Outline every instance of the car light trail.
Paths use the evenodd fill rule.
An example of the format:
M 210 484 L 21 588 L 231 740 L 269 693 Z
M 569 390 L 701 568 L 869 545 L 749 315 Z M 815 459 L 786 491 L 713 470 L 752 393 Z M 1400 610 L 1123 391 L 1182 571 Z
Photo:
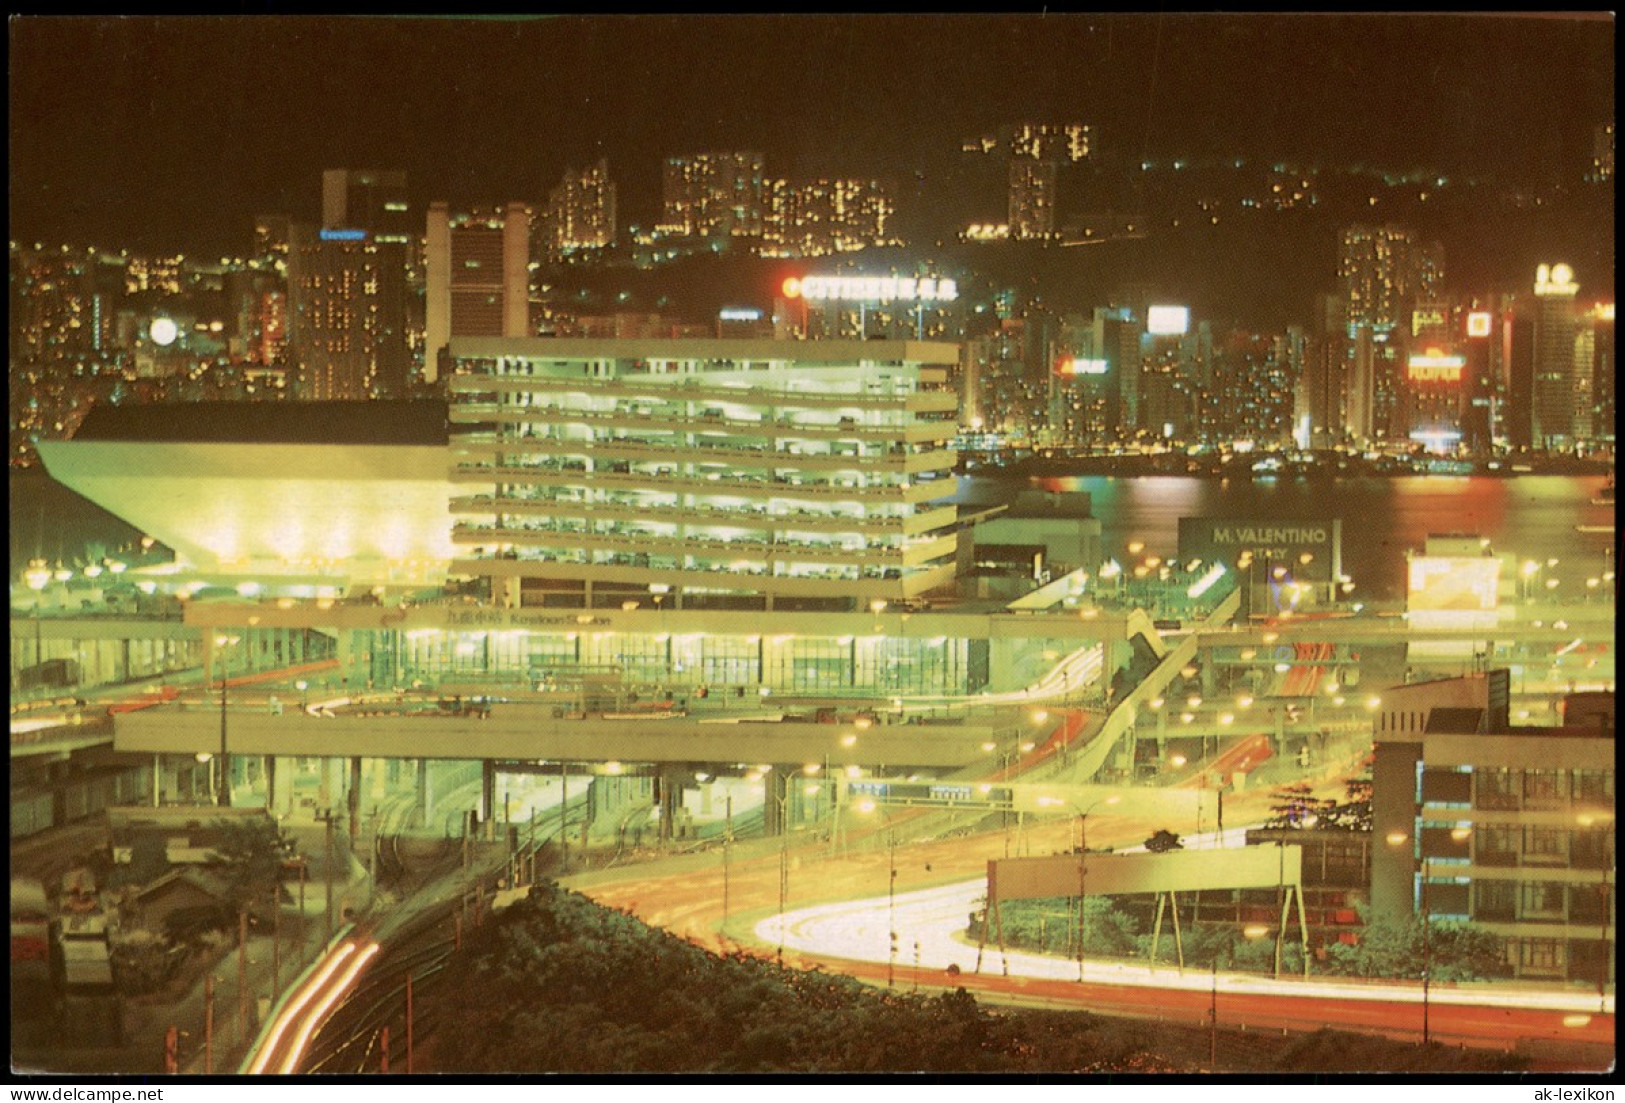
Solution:
M 246 1070 L 250 1075 L 263 1073 L 283 1034 L 289 1025 L 346 959 L 357 948 L 354 943 L 346 942 L 335 950 L 326 963 L 302 985 L 298 995 L 287 1004 L 278 1016 L 275 1024 Z
M 351 961 L 343 976 L 329 987 L 325 995 L 313 1005 L 305 1015 L 303 1022 L 289 1049 L 288 1055 L 278 1070 L 280 1074 L 286 1075 L 294 1073 L 314 1030 L 324 1019 L 335 1003 L 351 990 L 359 974 L 373 956 L 381 950 L 380 944 L 372 941 Z
M 762 943 L 826 957 L 884 963 L 890 954 L 888 898 L 881 897 L 815 906 L 765 918 L 756 924 L 752 934 Z M 896 926 L 900 942 L 919 942 L 922 966 L 939 971 L 956 964 L 964 975 L 975 970 L 979 947 L 964 938 L 966 917 L 986 890 L 985 880 L 972 880 L 896 896 Z M 1357 981 L 1282 979 L 1233 973 L 1220 975 L 1217 984 L 1227 992 L 1286 997 L 1313 997 L 1372 1002 L 1422 1003 L 1423 993 L 1414 986 L 1361 983 Z M 1580 1026 L 1581 1008 L 1598 1009 L 1598 995 L 1558 990 L 1448 991 L 1434 987 L 1429 997 L 1433 1003 L 1572 1012 L 1563 1025 Z M 1179 970 L 1171 963 L 1158 965 L 1091 959 L 1092 979 L 1099 983 L 1145 988 L 1208 990 L 1214 981 L 1206 970 Z M 991 942 L 981 949 L 984 975 L 1006 967 L 1011 976 L 1058 980 L 1076 979 L 1076 964 L 1063 958 L 1018 951 L 1001 951 Z M 1611 996 L 1602 1005 L 1602 1014 L 1613 1012 Z

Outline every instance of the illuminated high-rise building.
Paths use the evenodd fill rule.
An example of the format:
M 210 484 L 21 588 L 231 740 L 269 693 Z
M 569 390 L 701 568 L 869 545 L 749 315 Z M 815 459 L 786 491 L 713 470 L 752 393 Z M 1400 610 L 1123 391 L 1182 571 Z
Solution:
M 881 181 L 857 179 L 821 179 L 799 184 L 778 180 L 770 181 L 765 191 L 768 197 L 763 246 L 763 255 L 812 257 L 855 251 L 892 242 L 891 229 L 895 208 L 889 189 Z
M 309 400 L 354 400 L 403 395 L 407 385 L 409 356 L 405 330 L 405 271 L 401 244 L 379 242 L 367 230 L 320 228 L 296 224 L 292 229 L 288 265 L 287 347 L 299 397 Z
M 1534 287 L 1532 415 L 1532 442 L 1535 447 L 1560 450 L 1572 447 L 1579 439 L 1580 383 L 1576 369 L 1577 362 L 1575 340 L 1578 328 L 1574 301 L 1578 290 L 1572 269 L 1566 264 L 1542 265 L 1538 268 Z
M 491 209 L 453 216 L 445 202 L 434 202 L 429 208 L 425 244 L 426 282 L 424 380 L 433 383 L 439 376 L 439 357 L 453 336 L 523 337 L 528 334 L 529 301 L 530 216 L 524 204 L 510 201 L 504 210 Z
M 1585 178 L 1590 182 L 1599 183 L 1611 183 L 1614 170 L 1614 123 L 1611 121 L 1594 127 L 1591 163 Z
M 547 210 L 547 243 L 554 257 L 564 257 L 581 250 L 606 248 L 614 243 L 617 223 L 616 186 L 608 177 L 607 159 L 601 159 L 595 164 L 578 172 L 568 168 L 560 184 L 550 192 Z
M 1056 230 L 1058 169 L 1054 162 L 1019 159 L 1013 159 L 1008 166 L 1008 206 L 1007 217 L 1010 236 L 1018 240 L 1044 240 L 1053 237 Z
M 1043 124 L 1021 123 L 1001 128 L 1000 139 L 1011 159 L 1026 159 L 1056 163 L 1076 163 L 1087 159 L 1090 154 L 1093 134 L 1092 127 L 1081 123 L 1059 124 Z
M 455 373 L 448 377 L 454 457 L 451 479 L 467 492 L 453 500 L 454 572 L 489 579 L 493 596 L 501 604 L 614 609 L 659 594 L 674 608 L 843 610 L 916 598 L 951 581 L 956 570 L 953 495 L 955 395 L 944 386 L 956 347 L 933 342 L 716 340 L 458 340 L 453 342 Z
M 1591 387 L 1590 400 L 1590 440 L 1612 447 L 1616 438 L 1615 423 L 1616 408 L 1617 368 L 1614 339 L 1614 302 L 1598 303 L 1587 317 L 1589 342 Z
M 1444 275 L 1444 249 L 1435 242 L 1418 242 L 1408 228 L 1390 224 L 1382 226 L 1354 225 L 1341 233 L 1338 263 L 1341 294 L 1346 305 L 1346 326 L 1350 341 L 1345 412 L 1345 431 L 1356 440 L 1370 440 L 1402 434 L 1401 393 L 1409 323 L 1414 303 L 1436 294 Z
M 407 179 L 405 171 L 332 169 L 322 172 L 322 227 L 329 229 L 362 229 L 368 231 L 374 241 L 382 245 L 406 245 L 412 240 L 414 227 L 407 197 Z
M 291 218 L 282 214 L 261 214 L 254 217 L 254 236 L 253 259 L 258 265 L 282 277 L 286 277 L 287 261 L 291 238 Z
M 764 158 L 760 152 L 712 152 L 667 158 L 664 166 L 662 216 L 658 229 L 666 233 L 688 237 L 756 237 L 762 235 L 765 211 Z

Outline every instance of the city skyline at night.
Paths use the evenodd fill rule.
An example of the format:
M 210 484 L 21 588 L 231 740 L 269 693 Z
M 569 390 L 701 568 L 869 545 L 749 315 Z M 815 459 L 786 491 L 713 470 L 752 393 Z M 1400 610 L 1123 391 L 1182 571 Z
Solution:
M 1011 14 L 1007 15 L 12 16 L 8 394 L 13 1073 L 191 1077 L 329 1075 L 676 1074 L 1182 1075 L 1599 1074 L 1616 1064 L 1617 357 L 1614 333 L 1614 19 L 1609 13 Z
M 250 217 L 263 211 L 313 215 L 307 180 L 331 166 L 372 164 L 406 169 L 414 203 L 542 202 L 566 169 L 606 158 L 622 190 L 623 223 L 653 224 L 658 218 L 660 164 L 665 157 L 711 149 L 760 149 L 776 173 L 796 177 L 868 172 L 947 189 L 962 141 L 1014 122 L 1082 121 L 1095 129 L 1098 158 L 1120 162 L 1241 158 L 1491 179 L 1528 189 L 1579 180 L 1597 126 L 1612 120 L 1612 34 L 1609 22 L 1585 17 L 1344 15 L 1236 16 L 1192 15 L 853 17 L 546 17 L 485 20 L 267 17 L 22 17 L 12 19 L 12 220 L 14 237 L 209 254 L 242 252 Z

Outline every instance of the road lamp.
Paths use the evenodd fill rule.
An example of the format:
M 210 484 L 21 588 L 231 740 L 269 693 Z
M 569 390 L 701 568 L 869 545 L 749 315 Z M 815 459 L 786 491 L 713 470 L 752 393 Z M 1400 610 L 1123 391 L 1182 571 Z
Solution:
M 220 739 L 219 760 L 219 770 L 220 780 L 217 796 L 220 807 L 227 808 L 231 806 L 230 778 L 230 763 L 227 732 L 228 684 L 225 655 L 225 649 L 239 642 L 240 637 L 220 635 L 215 637 L 214 641 L 221 655 Z
M 1423 960 L 1422 983 L 1422 1039 L 1424 1046 L 1430 1042 L 1430 1024 L 1429 1020 L 1430 1004 L 1431 968 L 1430 934 L 1431 922 L 1429 899 L 1430 861 L 1425 856 L 1422 860 L 1421 904 L 1422 910 L 1422 944 Z
M 894 987 L 894 979 L 898 940 L 895 915 L 895 897 L 897 874 L 895 857 L 896 837 L 891 818 L 875 801 L 866 799 L 857 806 L 859 811 L 864 814 L 879 812 L 886 827 L 888 856 L 888 910 L 889 946 L 887 983 L 888 989 Z
M 1084 946 L 1086 934 L 1086 894 L 1087 818 L 1098 806 L 1118 804 L 1120 798 L 1118 794 L 1098 799 L 1081 811 L 1075 803 L 1050 797 L 1040 797 L 1038 803 L 1042 805 L 1064 804 L 1077 813 L 1080 831 L 1078 857 L 1078 880 L 1077 949 L 1079 981 L 1083 983 L 1085 972 Z
M 34 592 L 33 617 L 35 632 L 35 645 L 34 664 L 37 666 L 43 662 L 41 617 L 42 609 L 42 592 L 51 580 L 51 575 L 43 560 L 36 559 L 31 561 L 23 576 L 25 583 Z

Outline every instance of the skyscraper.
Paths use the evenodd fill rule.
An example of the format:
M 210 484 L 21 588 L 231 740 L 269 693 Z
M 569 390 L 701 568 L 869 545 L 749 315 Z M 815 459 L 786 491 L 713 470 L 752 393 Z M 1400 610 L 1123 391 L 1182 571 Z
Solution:
M 288 266 L 287 344 L 299 397 L 308 400 L 353 400 L 401 395 L 407 387 L 409 359 L 405 331 L 405 271 L 400 244 L 378 242 L 367 230 L 315 228 L 305 224 L 292 226 Z
M 425 241 L 426 281 L 426 331 L 424 380 L 433 383 L 439 376 L 439 357 L 452 337 L 471 336 L 522 337 L 528 335 L 530 230 L 529 214 L 523 202 L 509 202 L 504 210 L 493 208 L 453 216 L 444 200 L 430 204 Z
M 667 158 L 664 168 L 661 231 L 686 237 L 733 236 L 757 237 L 763 233 L 765 199 L 762 154 L 754 152 L 712 152 Z
M 553 258 L 560 258 L 580 250 L 604 248 L 614 244 L 617 224 L 616 185 L 608 178 L 607 159 L 600 159 L 596 164 L 577 173 L 573 168 L 567 169 L 561 182 L 550 192 L 547 213 L 547 243 Z
M 322 172 L 322 227 L 330 229 L 365 229 L 380 243 L 406 245 L 412 238 L 413 228 L 406 191 L 406 172 L 396 170 L 365 170 L 332 169 Z
M 1054 162 L 1019 159 L 1013 159 L 1008 166 L 1008 206 L 1007 217 L 1011 237 L 1018 240 L 1044 240 L 1054 236 L 1056 228 L 1058 167 Z
M 890 242 L 895 207 L 889 189 L 878 180 L 852 179 L 820 179 L 795 185 L 781 180 L 770 181 L 766 190 L 768 201 L 764 227 L 763 255 L 813 257 L 853 251 Z
M 1350 341 L 1345 431 L 1356 440 L 1370 440 L 1402 434 L 1400 392 L 1403 382 L 1401 367 L 1406 357 L 1407 322 L 1416 301 L 1433 295 L 1443 280 L 1444 256 L 1440 244 L 1417 241 L 1409 229 L 1392 224 L 1382 226 L 1354 225 L 1341 233 L 1338 265 L 1341 293 L 1347 308 L 1346 323 Z
M 1534 289 L 1535 299 L 1533 349 L 1532 442 L 1536 448 L 1566 449 L 1578 440 L 1579 380 L 1576 370 L 1575 340 L 1576 334 L 1575 299 L 1578 289 L 1571 268 L 1567 264 L 1543 265 L 1538 267 Z

